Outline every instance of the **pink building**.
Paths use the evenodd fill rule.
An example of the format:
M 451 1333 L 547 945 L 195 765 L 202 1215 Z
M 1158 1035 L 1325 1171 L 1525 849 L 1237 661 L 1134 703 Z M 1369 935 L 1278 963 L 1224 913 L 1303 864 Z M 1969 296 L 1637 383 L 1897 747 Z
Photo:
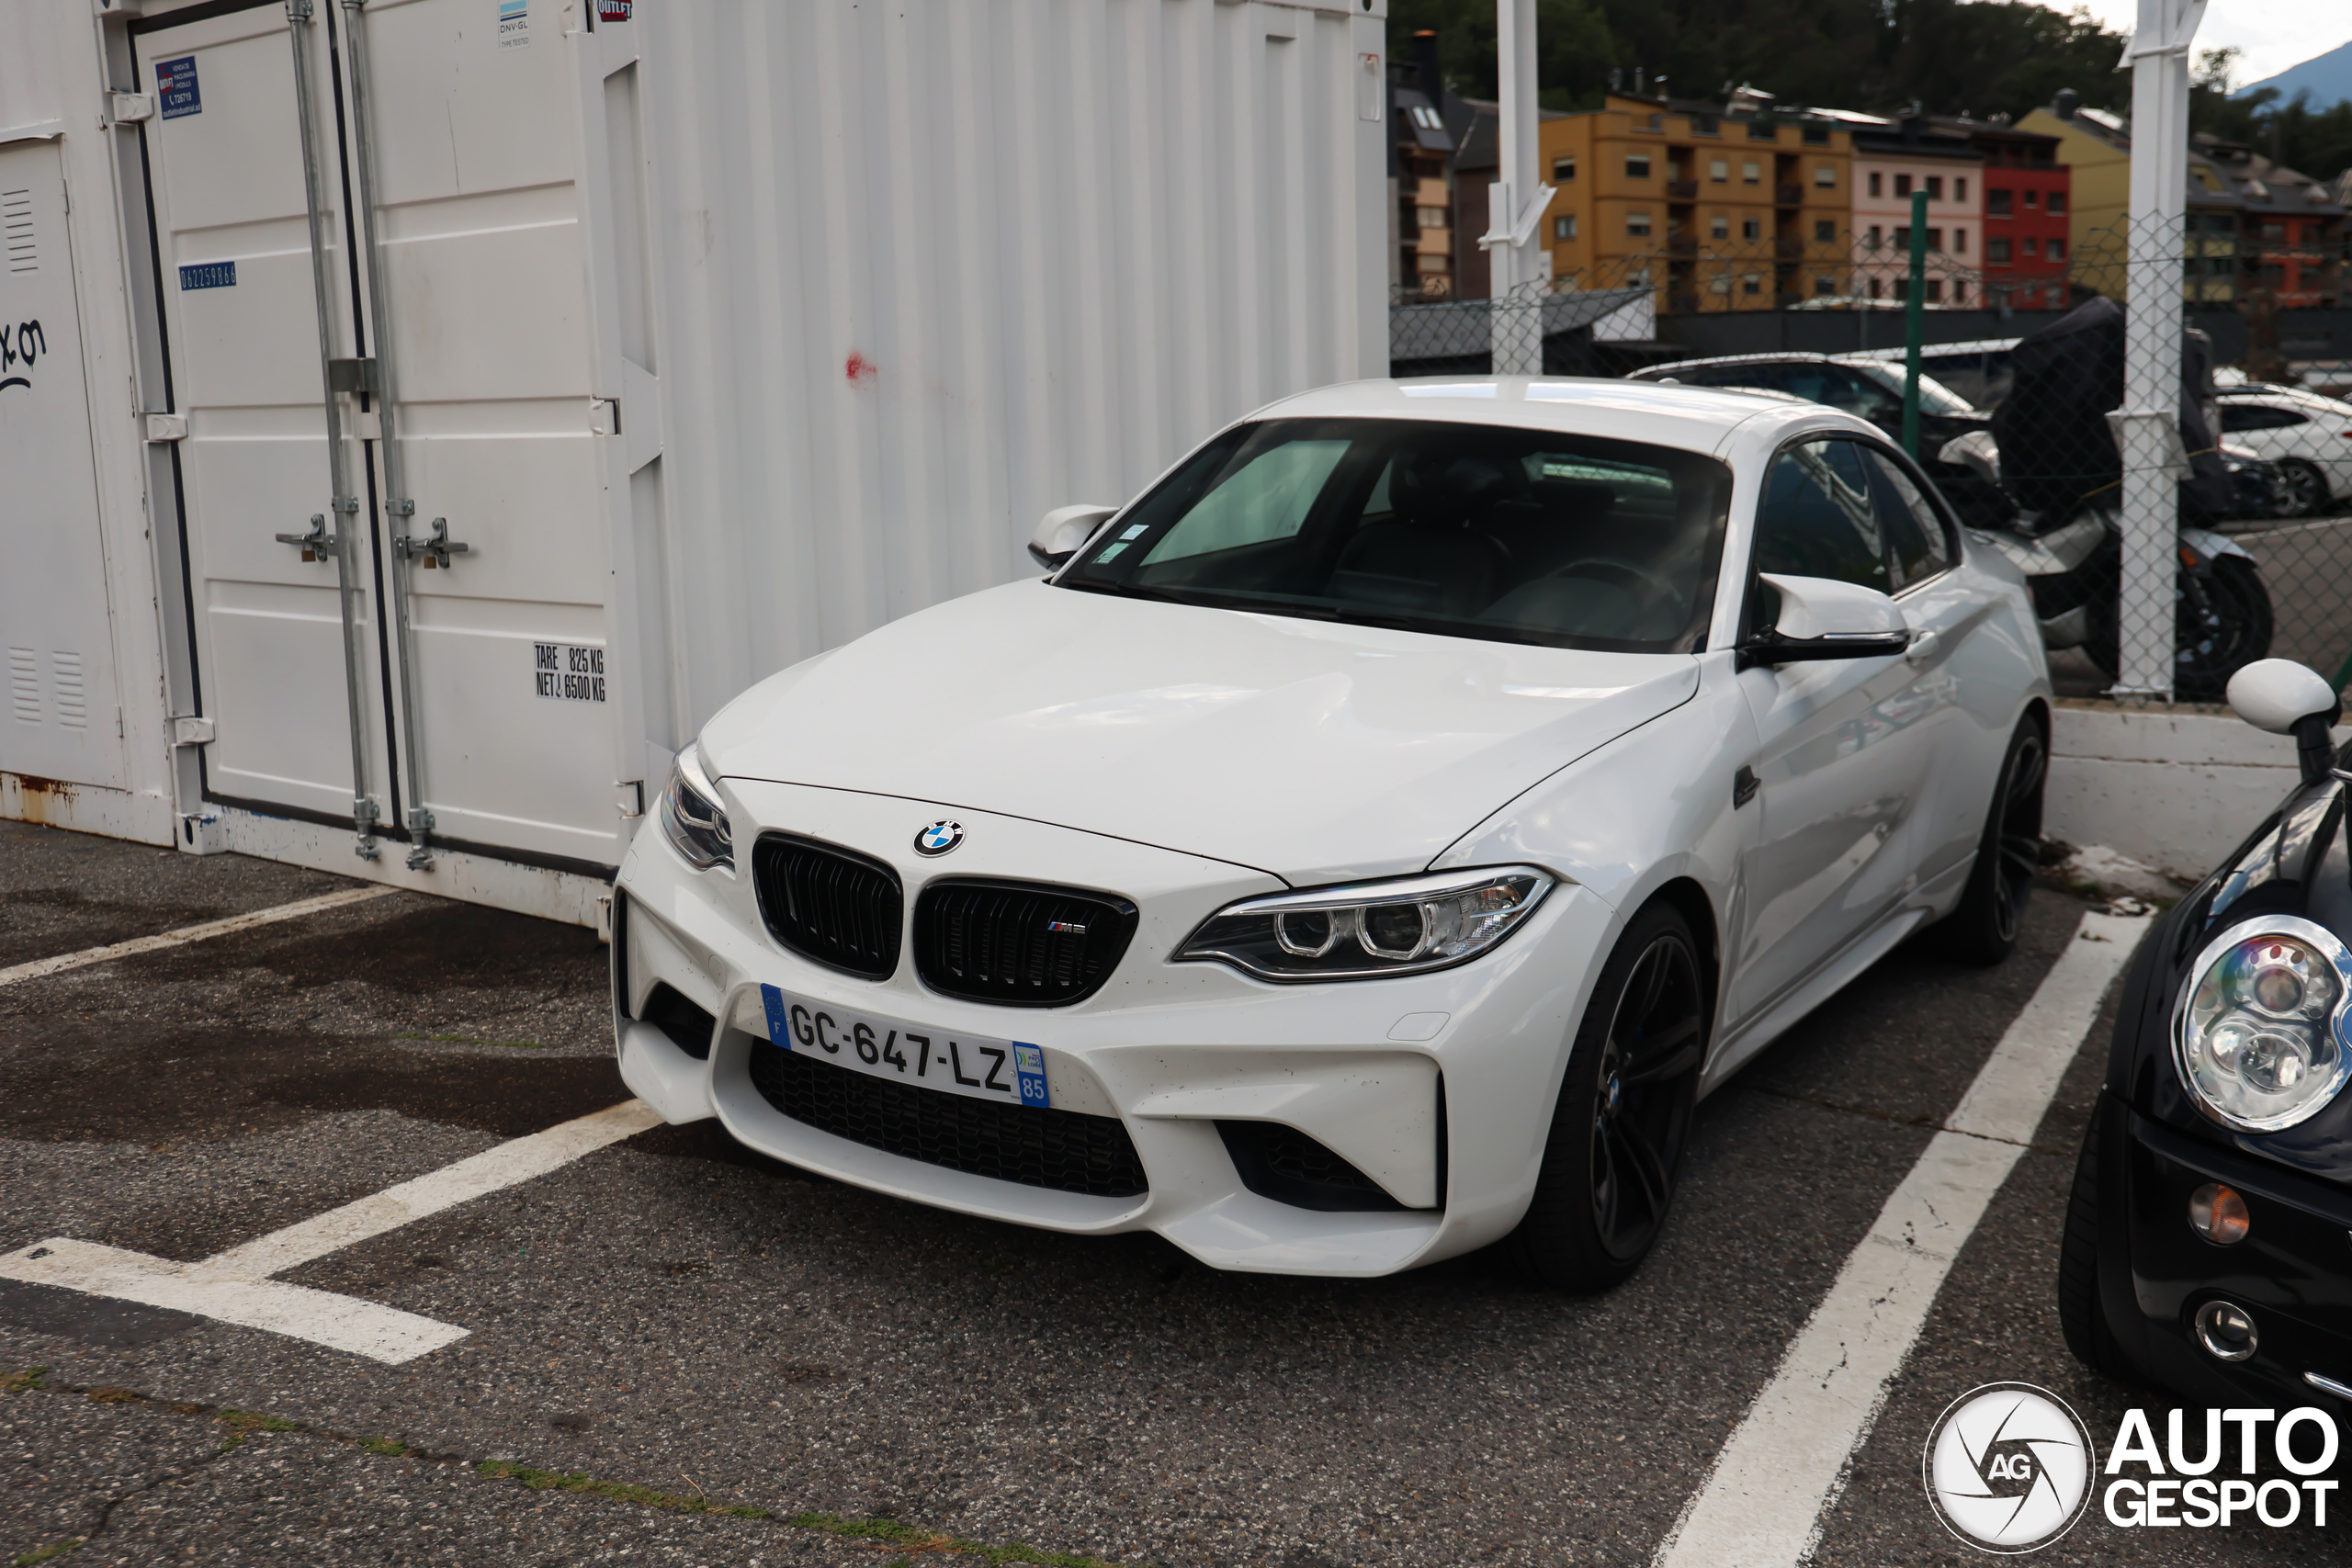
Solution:
M 1907 297 L 1913 196 L 1923 190 L 1928 197 L 1926 301 L 1978 309 L 1987 305 L 1980 276 L 1984 262 L 1984 154 L 1964 137 L 1939 131 L 1918 115 L 1871 129 L 1857 127 L 1853 135 L 1852 226 L 1856 294 L 1895 301 Z

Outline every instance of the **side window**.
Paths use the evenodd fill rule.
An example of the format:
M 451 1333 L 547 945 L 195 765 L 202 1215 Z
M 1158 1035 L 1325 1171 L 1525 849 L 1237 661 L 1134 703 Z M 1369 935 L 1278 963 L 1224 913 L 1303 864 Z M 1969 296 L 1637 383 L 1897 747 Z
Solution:
M 1865 462 L 1867 456 L 1853 441 L 1833 438 L 1803 443 L 1781 452 L 1770 469 L 1758 506 L 1753 558 L 1753 571 L 1828 578 L 1891 592 L 1884 533 Z
M 1877 450 L 1866 450 L 1863 455 L 1879 486 L 1882 516 L 1893 558 L 1893 573 L 1896 591 L 1938 574 L 1951 564 L 1951 542 L 1942 519 L 1930 500 L 1900 465 Z
M 1261 453 L 1225 479 L 1158 542 L 1145 560 L 1150 565 L 1296 536 L 1350 442 L 1340 441 L 1290 441 Z M 1126 547 L 1125 536 L 1094 557 L 1107 563 Z
M 2222 406 L 2222 423 L 2224 434 L 2294 426 L 2308 423 L 2308 417 L 2294 411 L 2268 405 L 2224 401 Z

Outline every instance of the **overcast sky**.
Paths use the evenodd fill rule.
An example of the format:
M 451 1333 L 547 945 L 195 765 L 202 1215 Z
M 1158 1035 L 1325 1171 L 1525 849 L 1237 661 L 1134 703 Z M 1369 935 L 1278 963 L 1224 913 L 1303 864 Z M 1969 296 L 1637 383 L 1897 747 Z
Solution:
M 2352 4 L 2335 0 L 2210 0 L 2196 42 L 2196 51 L 2228 45 L 2238 47 L 2243 57 L 2232 79 L 2234 86 L 2257 81 L 2352 40 Z M 2138 0 L 2083 0 L 2086 7 L 2105 27 L 2129 34 L 2136 24 Z M 2072 9 L 2065 0 L 2056 0 L 2054 9 Z

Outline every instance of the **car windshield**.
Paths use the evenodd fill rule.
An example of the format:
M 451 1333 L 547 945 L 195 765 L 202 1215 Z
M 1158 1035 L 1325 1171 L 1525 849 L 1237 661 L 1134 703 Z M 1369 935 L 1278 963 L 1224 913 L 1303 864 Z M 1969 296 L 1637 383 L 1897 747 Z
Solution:
M 1627 652 L 1693 652 L 1704 645 L 1732 481 L 1727 467 L 1703 455 L 1657 446 L 1518 428 L 1388 419 L 1273 420 L 1234 428 L 1209 444 L 1104 530 L 1057 581 L 1070 588 L 1481 638 Z

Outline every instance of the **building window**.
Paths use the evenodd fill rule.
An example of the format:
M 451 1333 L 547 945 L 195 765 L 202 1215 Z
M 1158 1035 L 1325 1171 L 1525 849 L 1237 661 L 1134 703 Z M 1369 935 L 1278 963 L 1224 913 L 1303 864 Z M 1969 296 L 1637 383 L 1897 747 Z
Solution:
M 2022 244 L 2022 254 L 2029 258 L 2037 257 L 2039 254 L 2037 238 L 2030 236 L 2023 238 Z
M 2065 259 L 2065 241 L 2056 238 L 2052 238 L 2048 241 L 2046 252 L 2047 258 L 2052 261 L 2061 261 Z
M 1576 159 L 1572 156 L 1554 159 L 1551 176 L 1555 183 L 1568 183 L 1576 178 Z
M 1913 179 L 1909 174 L 1896 174 L 1894 180 L 1894 194 L 1897 197 L 1905 197 L 1912 194 Z
M 2066 212 L 2066 193 L 2063 191 L 2053 190 L 2048 193 L 2047 212 L 2052 216 L 2063 215 Z
M 1831 220 L 1816 220 L 1814 228 L 1814 238 L 1816 243 L 1833 243 L 1836 238 L 1835 221 Z
M 1729 234 L 1729 220 L 1727 217 L 1719 214 L 1712 217 L 1710 232 L 1712 238 L 1719 240 L 1727 239 Z
M 1647 288 L 1651 286 L 1651 274 L 1647 267 L 1632 270 L 1627 276 L 1625 281 L 1628 288 Z
M 1869 287 L 1870 296 L 1873 299 L 1883 298 L 1883 280 L 1875 276 L 1869 279 Z
M 1882 228 L 1877 225 L 1871 225 L 1867 231 L 1865 241 L 1865 248 L 1874 251 L 1881 247 L 1883 242 Z
M 2013 193 L 2009 188 L 1989 189 L 1985 194 L 1987 217 L 2007 218 L 2012 216 L 2012 202 Z
M 1944 249 L 1944 231 L 1939 227 L 1931 226 L 1926 229 L 1926 248 L 1932 253 L 1941 253 Z
M 1639 237 L 1649 237 L 1652 231 L 1651 216 L 1647 211 L 1628 212 L 1626 220 L 1626 231 L 1629 236 Z
M 1424 230 L 1444 229 L 1449 226 L 1449 216 L 1446 208 L 1433 206 L 1421 206 L 1417 209 L 1418 226 Z
M 1964 255 L 1968 253 L 1968 231 L 1963 228 L 1955 230 L 1953 235 L 1953 254 Z
M 1449 270 L 1450 259 L 1443 252 L 1424 252 L 1417 254 L 1417 269 L 1423 274 L 1442 274 Z
M 1835 188 L 1837 185 L 1837 170 L 1835 164 L 1815 164 L 1813 181 L 1817 188 Z
M 2025 205 L 2028 209 L 2035 209 L 2038 206 L 2039 191 L 2029 190 L 2024 193 Z
M 1627 177 L 1636 179 L 1647 179 L 1651 173 L 1651 159 L 1647 153 L 1636 154 L 1628 154 L 1625 159 L 1625 171 Z
M 1894 249 L 1907 254 L 1910 245 L 1911 229 L 1906 225 L 1894 227 L 1892 233 L 1892 243 Z
M 1931 202 L 1943 200 L 1943 180 L 1941 176 L 1928 176 L 1925 180 L 1925 189 Z
M 1442 130 L 1442 120 L 1435 109 L 1425 105 L 1416 105 L 1408 107 L 1408 115 L 1413 124 L 1419 128 L 1433 130 Z
M 1867 176 L 1867 192 L 1870 197 L 1878 197 L 1882 196 L 1882 175 L 1877 172 L 1870 172 Z
M 2267 242 L 2282 242 L 2286 237 L 2285 227 L 2282 223 L 2272 221 L 2265 221 L 2260 226 L 2260 238 Z
M 1748 185 L 1757 185 L 1760 183 L 1760 165 L 1755 160 L 1743 161 L 1743 183 Z
M 1968 180 L 1964 177 L 1956 177 L 1954 184 L 1954 198 L 1956 202 L 1965 203 L 1968 198 Z
M 2011 262 L 2011 241 L 2006 237 L 1996 236 L 1987 240 L 1987 263 L 1995 265 L 2006 265 Z
M 1574 240 L 1577 236 L 1577 219 L 1574 214 L 1555 217 L 1553 223 L 1553 236 L 1555 242 Z
M 1830 141 L 1828 127 L 1808 124 L 1802 127 L 1802 139 L 1805 143 L 1826 145 Z
M 1743 240 L 1755 241 L 1760 238 L 1760 223 L 1758 220 L 1751 219 L 1743 221 L 1742 230 Z
M 1753 296 L 1760 293 L 1760 274 L 1748 274 L 1744 276 L 1742 290 L 1744 294 Z
M 1723 159 L 1712 159 L 1709 164 L 1710 176 L 1711 181 L 1720 183 L 1726 182 L 1728 178 L 1728 162 Z
M 1816 275 L 1815 278 L 1815 292 L 1816 296 L 1827 297 L 1834 296 L 1837 292 L 1836 279 L 1832 276 L 1825 275 Z
M 1966 305 L 1968 297 L 1965 280 L 1954 278 L 1952 282 L 1952 296 L 1951 302 L 1957 307 Z M 1929 287 L 1929 298 L 1932 301 L 1936 297 L 1935 284 L 1931 281 Z

